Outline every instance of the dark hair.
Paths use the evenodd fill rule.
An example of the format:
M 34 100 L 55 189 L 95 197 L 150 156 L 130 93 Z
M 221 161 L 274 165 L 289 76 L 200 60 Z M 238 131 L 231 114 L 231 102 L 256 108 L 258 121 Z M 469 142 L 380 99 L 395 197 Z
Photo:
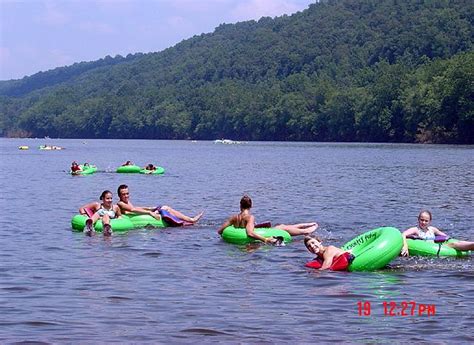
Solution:
M 432 220 L 432 213 L 430 211 L 426 210 L 423 210 L 419 213 L 418 218 L 419 220 L 421 215 L 421 214 L 426 213 L 429 215 L 430 221 Z
M 126 189 L 128 189 L 128 186 L 124 184 L 122 184 L 118 187 L 117 192 L 117 193 L 120 198 L 121 194 L 121 190 Z
M 243 209 L 250 209 L 252 206 L 252 202 L 251 198 L 247 195 L 245 195 L 241 198 L 240 203 L 240 208 Z
M 308 235 L 304 237 L 304 243 L 307 248 L 307 243 L 312 239 L 314 239 L 321 243 L 322 243 L 321 237 L 320 239 L 318 236 L 313 237 Z
M 100 198 L 100 200 L 102 200 L 106 197 L 104 196 L 109 193 L 112 194 L 112 192 L 108 190 L 104 190 L 101 195 Z

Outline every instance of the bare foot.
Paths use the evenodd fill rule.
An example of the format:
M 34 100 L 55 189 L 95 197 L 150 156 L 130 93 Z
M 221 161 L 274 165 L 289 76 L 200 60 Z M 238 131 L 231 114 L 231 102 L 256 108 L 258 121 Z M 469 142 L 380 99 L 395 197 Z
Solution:
M 104 225 L 103 230 L 103 235 L 107 237 L 107 236 L 111 236 L 113 232 L 112 233 L 112 229 L 110 225 L 109 224 L 105 224 L 107 225 Z
M 317 226 L 319 225 L 315 222 L 311 222 L 313 223 L 304 223 L 298 224 L 300 228 L 306 228 L 311 227 L 316 225 Z
M 200 212 L 199 214 L 194 217 L 190 218 L 192 219 L 192 223 L 195 223 L 199 221 L 203 215 L 203 212 Z
M 302 234 L 306 235 L 311 233 L 315 231 L 318 227 L 318 224 L 312 226 L 310 226 L 306 228 L 302 229 L 300 230 L 302 230 Z

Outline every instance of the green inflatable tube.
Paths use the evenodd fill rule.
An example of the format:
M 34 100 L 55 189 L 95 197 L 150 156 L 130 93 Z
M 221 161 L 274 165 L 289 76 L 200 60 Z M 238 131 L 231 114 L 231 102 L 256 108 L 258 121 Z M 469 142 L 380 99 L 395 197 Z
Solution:
M 138 172 L 142 174 L 147 174 L 154 175 L 163 174 L 164 172 L 164 168 L 162 167 L 156 167 L 156 169 L 154 170 L 150 170 L 142 169 Z
M 242 245 L 250 243 L 260 242 L 259 240 L 252 238 L 248 236 L 245 228 L 236 228 L 233 226 L 229 226 L 224 229 L 222 236 L 223 240 L 229 243 L 235 244 Z M 255 228 L 254 231 L 257 234 L 265 237 L 276 236 L 281 236 L 284 238 L 284 242 L 287 243 L 291 242 L 292 239 L 290 234 L 283 230 L 275 228 Z
M 74 175 L 89 175 L 94 173 L 97 171 L 97 167 L 94 165 L 85 166 L 83 165 L 79 165 L 79 166 L 82 170 L 74 172 L 71 171 L 71 174 Z
M 397 228 L 391 227 L 381 227 L 367 232 L 360 235 L 345 244 L 342 248 L 344 250 L 352 250 L 352 254 L 356 257 L 354 259 L 347 269 L 350 271 L 371 271 L 380 269 L 386 266 L 391 261 L 399 255 L 403 245 L 403 241 L 401 233 Z
M 127 231 L 134 228 L 134 226 L 130 219 L 126 216 L 120 217 L 122 218 L 112 219 L 110 223 L 111 227 L 114 232 L 122 232 Z M 84 215 L 76 215 L 72 217 L 71 223 L 73 231 L 80 231 L 82 232 L 85 226 L 88 217 Z M 99 219 L 94 225 L 95 230 L 102 233 L 103 227 L 102 221 Z
M 444 242 L 438 243 L 432 240 L 411 239 L 407 239 L 409 255 L 414 256 L 438 256 L 461 257 L 465 257 L 470 255 L 472 251 L 461 251 L 448 246 L 445 244 L 450 243 L 457 242 L 457 239 L 450 239 Z
M 162 219 L 158 220 L 151 216 L 146 214 L 128 214 L 124 217 L 128 217 L 132 223 L 134 228 L 142 228 L 150 226 L 151 227 L 155 227 L 160 228 L 169 226 L 165 223 Z
M 140 173 L 141 167 L 134 165 L 128 165 L 124 166 L 121 166 L 117 168 L 116 172 L 119 173 Z

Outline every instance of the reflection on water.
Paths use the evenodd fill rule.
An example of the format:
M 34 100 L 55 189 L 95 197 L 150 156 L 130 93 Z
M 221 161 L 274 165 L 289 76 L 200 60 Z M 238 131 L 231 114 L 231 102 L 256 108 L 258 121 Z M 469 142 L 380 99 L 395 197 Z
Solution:
M 215 231 L 231 213 L 237 212 L 241 195 L 248 192 L 252 197 L 257 220 L 276 223 L 319 222 L 318 233 L 327 244 L 341 245 L 361 233 L 380 226 L 392 226 L 402 229 L 414 225 L 420 208 L 433 210 L 435 224 L 456 238 L 474 239 L 473 182 L 472 148 L 459 146 L 368 144 L 294 143 L 248 143 L 240 145 L 215 145 L 211 142 L 106 140 L 55 140 L 49 143 L 67 148 L 61 151 L 17 150 L 22 143 L 34 147 L 47 143 L 39 140 L 0 139 L 0 188 L 2 192 L 0 220 L 2 247 L 0 254 L 0 313 L 5 317 L 0 322 L 0 340 L 4 342 L 33 340 L 46 343 L 109 342 L 189 343 L 193 342 L 268 343 L 359 342 L 363 343 L 408 342 L 467 342 L 473 339 L 467 331 L 473 326 L 472 305 L 474 294 L 472 258 L 396 258 L 386 270 L 375 272 L 321 272 L 303 267 L 311 258 L 300 238 L 285 246 L 232 246 L 221 241 Z M 70 231 L 70 221 L 80 205 L 97 199 L 104 188 L 114 192 L 121 183 L 129 185 L 134 203 L 146 205 L 166 204 L 191 215 L 204 210 L 204 217 L 197 226 L 156 230 L 139 230 L 106 238 L 100 235 L 88 237 Z M 384 316 L 383 302 L 436 304 L 436 316 Z M 151 162 L 166 168 L 163 177 L 113 173 L 117 166 L 129 159 L 140 165 Z M 92 176 L 71 177 L 67 172 L 72 160 L 87 161 L 98 166 L 99 171 Z M 370 302 L 372 308 L 369 316 L 359 316 L 358 302 Z

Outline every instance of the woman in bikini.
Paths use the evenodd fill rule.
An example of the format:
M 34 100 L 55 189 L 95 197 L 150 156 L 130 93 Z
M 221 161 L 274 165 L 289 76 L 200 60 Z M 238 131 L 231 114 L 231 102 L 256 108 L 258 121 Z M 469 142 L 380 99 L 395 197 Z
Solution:
M 94 231 L 94 225 L 100 218 L 103 223 L 103 232 L 104 236 L 110 236 L 112 233 L 112 229 L 110 225 L 110 220 L 118 218 L 122 215 L 119 206 L 113 204 L 113 194 L 108 190 L 106 190 L 101 193 L 100 199 L 102 203 L 97 202 L 93 202 L 82 206 L 79 210 L 80 214 L 86 215 L 89 217 L 86 222 L 84 229 L 84 233 L 90 236 Z
M 408 256 L 408 245 L 406 239 L 409 236 L 413 236 L 419 238 L 423 240 L 435 240 L 436 236 L 448 236 L 443 232 L 435 227 L 430 225 L 432 219 L 432 215 L 430 211 L 424 210 L 419 213 L 418 220 L 418 225 L 410 228 L 406 230 L 402 233 L 403 239 L 403 245 L 401 253 L 402 256 Z M 450 243 L 445 244 L 455 249 L 463 251 L 474 250 L 474 242 L 462 241 Z

